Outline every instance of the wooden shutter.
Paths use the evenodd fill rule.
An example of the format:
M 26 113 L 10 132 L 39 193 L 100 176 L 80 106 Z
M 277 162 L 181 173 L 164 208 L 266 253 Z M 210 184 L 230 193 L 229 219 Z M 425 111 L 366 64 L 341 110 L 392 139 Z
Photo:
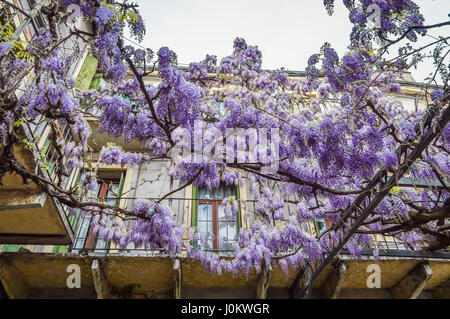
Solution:
M 125 179 L 125 172 L 122 172 L 121 175 L 119 183 L 119 186 L 117 192 L 118 197 L 121 197 L 123 190 Z
M 101 73 L 96 73 L 93 77 L 89 87 L 90 90 L 98 90 L 100 86 L 101 81 L 103 77 L 103 74 Z
M 192 187 L 192 207 L 191 222 L 191 226 L 193 227 L 197 227 L 198 206 L 198 202 L 197 198 L 198 194 L 198 187 L 194 185 Z
M 238 201 L 238 210 L 236 216 L 237 214 L 237 224 L 238 228 L 237 230 L 238 234 L 242 226 L 241 210 L 240 195 L 240 189 L 239 182 L 236 188 L 236 197 Z
M 22 247 L 24 246 L 22 245 L 4 245 L 3 248 L 3 252 L 16 252 Z
M 75 86 L 81 90 L 88 90 L 90 87 L 93 78 L 96 72 L 98 65 L 98 60 L 90 56 L 87 56 L 84 62 L 76 80 Z

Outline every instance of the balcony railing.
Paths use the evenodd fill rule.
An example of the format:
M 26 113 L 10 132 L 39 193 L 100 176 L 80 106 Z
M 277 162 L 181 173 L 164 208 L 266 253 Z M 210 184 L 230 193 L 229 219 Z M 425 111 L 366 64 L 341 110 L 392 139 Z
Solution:
M 90 247 L 87 247 L 86 242 L 91 226 L 91 216 L 88 215 L 84 216 L 79 214 L 74 226 L 78 229 L 74 244 L 68 251 L 75 253 L 88 253 L 93 252 L 101 254 L 128 253 L 144 253 L 147 255 L 160 255 L 165 253 L 161 250 L 149 249 L 145 247 L 135 247 L 131 244 L 125 248 L 121 248 L 116 246 L 97 235 L 94 244 L 90 243 Z M 177 223 L 181 225 L 185 219 L 185 214 L 190 214 L 192 211 L 192 206 L 200 199 L 184 198 L 170 198 L 165 200 L 161 203 L 171 208 L 173 212 L 176 212 L 176 217 Z M 405 246 L 403 242 L 393 237 L 380 235 L 377 235 L 376 240 L 379 250 L 388 250 L 413 251 L 410 247 Z M 240 213 L 244 214 L 244 218 L 253 214 L 256 210 L 258 201 L 254 200 L 240 200 Z M 130 209 L 138 198 L 126 197 L 118 198 L 122 203 L 121 207 Z M 313 223 L 303 223 L 301 227 L 306 232 L 312 234 L 317 234 L 316 229 Z M 205 251 L 210 251 L 229 256 L 234 254 L 234 250 L 218 249 L 205 249 Z M 285 215 L 295 214 L 295 205 L 289 204 L 285 206 Z M 139 200 L 145 200 L 154 201 L 158 198 L 139 198 Z M 190 241 L 186 239 L 187 244 Z
M 101 115 L 102 111 L 100 108 L 93 106 L 86 106 L 83 110 L 85 118 L 86 117 L 99 117 Z
M 1 31 L 3 32 L 7 26 L 13 26 L 15 30 L 12 38 L 7 40 L 16 40 L 23 35 L 25 36 L 25 40 L 29 42 L 37 34 L 39 29 L 46 27 L 46 22 L 39 12 L 45 1 L 41 1 L 38 5 L 34 0 L 29 0 L 13 1 L 0 0 L 0 11 Z
M 39 173 L 48 180 L 56 183 L 58 177 L 55 171 L 56 163 L 59 159 L 60 156 L 57 150 L 53 147 L 49 136 L 52 134 L 49 123 L 41 117 L 42 118 L 36 120 L 37 124 L 26 123 L 23 127 L 25 135 L 29 141 L 40 141 L 35 144 L 34 156 L 41 159 L 45 162 L 45 166 L 40 168 Z M 67 144 L 74 141 L 74 138 L 71 131 L 70 126 L 66 124 L 62 125 L 57 124 L 58 128 L 57 129 L 59 137 Z M 61 212 L 68 218 L 70 227 L 73 233 L 75 233 L 76 227 L 73 216 L 70 215 L 69 208 L 65 205 L 61 204 L 58 200 L 53 200 L 54 203 L 57 209 Z M 69 185 L 70 177 L 73 173 L 73 170 L 66 175 L 62 175 L 61 187 L 64 189 L 71 187 L 71 185 Z M 40 142 L 45 139 L 44 143 Z

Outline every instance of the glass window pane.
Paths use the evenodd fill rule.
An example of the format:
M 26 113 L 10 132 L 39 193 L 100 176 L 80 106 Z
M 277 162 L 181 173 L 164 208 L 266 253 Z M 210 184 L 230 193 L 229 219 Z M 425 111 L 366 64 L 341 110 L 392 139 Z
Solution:
M 74 249 L 81 249 L 83 248 L 85 243 L 85 239 L 87 238 L 89 226 L 91 220 L 91 216 L 84 216 L 80 228 L 79 228 L 76 240 L 75 239 Z
M 222 184 L 216 192 L 215 195 L 216 195 L 215 198 L 217 200 L 222 200 L 231 196 L 236 196 L 236 186 L 232 185 L 227 186 Z
M 229 221 L 233 222 L 237 221 L 237 213 L 236 213 L 233 215 L 230 211 L 228 217 L 225 211 L 226 206 L 221 205 L 221 203 L 219 203 L 218 206 L 218 218 L 220 222 L 225 221 Z
M 225 197 L 236 196 L 236 186 L 234 185 L 228 185 L 230 186 L 226 186 L 225 190 L 224 199 Z
M 199 204 L 198 211 L 198 220 L 208 221 L 212 221 L 212 205 L 210 204 Z
M 207 188 L 203 187 L 199 187 L 198 192 L 198 198 L 200 199 L 211 200 L 213 199 L 213 195 L 211 191 Z
M 108 189 L 107 194 L 107 198 L 117 198 L 117 196 L 116 196 L 119 190 L 119 183 L 117 182 L 110 183 L 112 182 L 107 182 Z
M 224 105 L 224 102 L 220 101 L 222 102 L 218 102 L 219 116 L 221 117 L 225 117 L 227 114 L 227 110 Z
M 96 199 L 96 197 L 98 197 L 100 190 L 100 184 L 97 184 L 95 189 L 88 193 L 88 194 L 87 198 L 93 200 L 91 199 Z
M 324 219 L 322 218 L 318 218 L 320 219 L 316 219 L 317 231 L 319 234 L 319 235 L 326 231 L 326 223 Z
M 115 181 L 114 182 L 106 181 L 104 183 L 107 190 L 105 195 L 107 199 L 106 201 L 108 205 L 110 205 L 115 206 L 119 204 L 119 200 L 114 199 L 118 197 L 119 186 L 119 182 Z
M 98 252 L 105 252 L 107 245 L 107 243 L 104 238 L 99 237 L 95 246 L 95 251 Z
M 228 236 L 227 227 L 226 223 L 219 223 L 219 234 L 218 234 L 220 238 L 221 238 L 225 241 L 227 240 Z
M 232 185 L 227 186 L 227 185 L 222 184 L 218 189 L 213 192 L 207 188 L 205 187 L 199 187 L 198 192 L 198 199 L 215 200 L 221 200 L 228 197 L 232 196 L 236 196 L 236 186 Z
M 227 219 L 226 217 L 225 210 L 225 206 L 221 205 L 221 203 L 219 203 L 218 208 L 218 217 L 219 221 L 222 221 Z
M 234 248 L 234 244 L 237 240 L 237 223 L 235 222 L 223 222 L 219 223 L 219 234 L 218 234 L 222 241 L 222 250 L 231 250 Z
M 231 240 L 237 240 L 237 223 L 235 222 L 229 222 L 227 223 L 228 239 Z
M 216 190 L 215 195 L 215 199 L 218 200 L 223 199 L 225 195 L 224 191 L 224 187 L 222 186 L 221 186 Z
M 222 250 L 229 251 L 234 251 L 234 247 L 236 243 L 236 241 L 226 241 L 228 242 L 224 242 L 224 244 Z
M 198 231 L 201 233 L 206 233 L 210 232 L 208 230 L 208 222 L 200 221 L 198 223 Z

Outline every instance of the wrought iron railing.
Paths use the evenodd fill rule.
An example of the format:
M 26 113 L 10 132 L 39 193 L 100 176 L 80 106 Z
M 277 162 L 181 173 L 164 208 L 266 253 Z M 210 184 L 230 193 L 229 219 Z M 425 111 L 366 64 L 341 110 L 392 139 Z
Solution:
M 7 40 L 16 40 L 23 34 L 25 35 L 25 39 L 29 41 L 35 36 L 37 35 L 39 28 L 46 28 L 46 21 L 40 13 L 40 9 L 44 3 L 42 0 L 38 5 L 35 0 L 30 0 L 12 1 L 0 0 L 0 21 L 2 21 L 0 31 L 4 31 L 9 26 L 14 26 L 14 34 L 12 38 Z
M 151 249 L 144 247 L 134 247 L 134 245 L 130 245 L 125 248 L 118 247 L 103 239 L 97 235 L 95 243 L 90 247 L 86 247 L 86 240 L 90 230 L 93 226 L 90 222 L 92 217 L 88 215 L 84 216 L 80 214 L 75 225 L 78 229 L 76 238 L 73 246 L 69 248 L 69 252 L 80 253 L 86 253 L 93 252 L 102 254 L 121 253 L 135 253 L 142 252 L 147 254 L 156 255 L 164 254 L 163 250 Z M 177 223 L 181 225 L 192 212 L 193 205 L 201 199 L 190 198 L 168 198 L 162 201 L 162 204 L 168 206 L 176 215 Z M 388 236 L 377 235 L 376 242 L 379 250 L 396 250 L 411 251 L 412 249 L 396 238 Z M 243 214 L 244 219 L 256 212 L 258 200 L 240 200 L 240 214 Z M 144 200 L 155 201 L 159 199 L 155 198 L 148 198 L 120 197 L 118 199 L 121 203 L 121 207 L 131 209 L 137 199 Z M 314 223 L 303 223 L 301 226 L 303 231 L 312 234 L 316 234 L 317 230 Z M 218 249 L 203 249 L 225 255 L 230 255 L 234 254 L 234 250 Z M 295 214 L 295 205 L 289 203 L 285 208 L 285 216 Z M 189 243 L 187 238 L 184 242 Z M 192 220 L 188 220 L 189 225 Z M 80 231 L 83 227 L 85 231 Z M 101 244 L 98 245 L 100 238 Z
M 34 120 L 38 124 L 28 123 L 22 126 L 26 137 L 29 141 L 33 141 L 35 147 L 33 151 L 33 156 L 37 159 L 42 162 L 39 166 L 39 173 L 48 180 L 57 183 L 58 176 L 55 169 L 57 163 L 60 159 L 60 155 L 57 149 L 53 148 L 51 137 L 52 131 L 49 122 L 42 117 Z M 75 141 L 69 125 L 65 124 L 60 125 L 56 123 L 59 138 L 63 140 L 65 144 Z M 72 221 L 74 216 L 71 216 L 69 208 L 65 205 L 61 204 L 58 200 L 52 199 L 56 207 L 59 211 L 64 213 L 68 220 L 73 234 L 75 234 L 76 224 Z M 68 184 L 74 171 L 71 171 L 66 174 L 62 175 L 61 187 L 65 189 L 72 186 Z M 45 140 L 44 144 L 41 140 Z

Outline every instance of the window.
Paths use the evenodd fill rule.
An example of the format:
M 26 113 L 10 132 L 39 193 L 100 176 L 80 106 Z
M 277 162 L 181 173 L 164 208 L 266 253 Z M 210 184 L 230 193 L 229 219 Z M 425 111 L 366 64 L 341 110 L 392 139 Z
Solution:
M 134 111 L 136 111 L 138 106 L 138 101 L 135 99 L 131 99 L 133 98 L 127 95 L 124 95 L 123 98 L 129 102 L 131 106 L 131 110 Z
M 46 28 L 46 24 L 44 19 L 42 15 L 39 12 L 34 18 L 34 23 L 35 23 L 37 28 Z M 36 0 L 29 0 L 27 1 L 30 8 L 30 11 L 37 5 Z
M 6 244 L 5 246 L 4 244 L 1 251 L 4 252 L 18 252 L 21 247 L 24 247 L 24 245 L 18 245 Z
M 101 73 L 95 73 L 93 76 L 91 81 L 89 85 L 89 90 L 97 90 L 97 91 L 102 89 L 102 85 L 104 86 L 105 81 L 103 79 L 103 74 Z M 85 99 L 80 99 L 80 104 L 81 108 L 85 110 L 87 112 L 95 116 L 99 116 L 101 111 L 98 107 L 92 106 L 88 98 L 83 98 Z M 78 74 L 77 81 L 79 78 L 80 85 L 84 85 L 85 84 L 81 84 L 83 80 L 83 77 L 87 77 L 89 75 L 85 75 L 85 63 L 91 63 L 86 60 L 83 65 L 79 75 Z M 84 80 L 87 81 L 89 80 Z
M 109 248 L 110 243 L 97 233 L 93 233 L 93 226 L 91 223 L 92 216 L 88 215 L 83 218 L 77 237 L 75 241 L 74 250 L 79 250 L 83 249 L 88 250 L 92 250 L 100 252 L 107 252 Z M 125 172 L 120 172 L 119 178 L 99 178 L 97 187 L 93 192 L 94 196 L 101 202 L 105 203 L 112 206 L 118 206 L 120 201 L 120 196 L 122 192 L 125 178 Z M 114 218 L 112 215 L 110 218 Z
M 211 113 L 203 113 L 203 117 L 205 120 L 212 121 L 217 121 L 218 119 L 226 117 L 228 115 L 229 111 L 225 106 L 223 101 L 214 102 L 216 103 L 216 108 L 214 114 L 209 114 L 212 113 L 212 110 L 208 111 Z
M 218 103 L 217 101 L 218 113 L 217 115 L 216 113 L 216 118 L 222 118 L 226 116 L 227 116 L 228 112 L 229 111 L 225 108 L 224 103 L 223 101 L 219 101 Z
M 320 235 L 327 230 L 327 226 L 326 222 L 324 218 L 316 218 L 315 221 L 315 227 L 318 235 Z
M 44 160 L 44 168 L 48 173 L 53 180 L 54 176 L 54 171 L 56 164 L 59 159 L 59 154 L 52 141 L 51 135 L 54 134 L 49 130 L 47 136 L 40 152 L 41 159 Z M 57 122 L 55 126 L 55 130 L 58 138 L 66 141 L 66 143 L 73 141 L 69 125 L 61 125 Z
M 82 220 L 81 211 L 80 209 L 76 209 L 74 213 L 72 213 L 70 208 L 64 205 L 63 205 L 65 212 L 72 230 L 76 231 L 79 223 Z M 76 185 L 80 182 L 83 171 L 79 169 L 70 177 L 64 177 L 63 182 L 64 188 L 68 189 Z M 63 253 L 67 252 L 68 246 L 66 245 L 57 245 L 53 247 L 53 253 Z M 35 246 L 34 252 L 42 251 L 45 246 L 39 247 Z
M 221 204 L 223 199 L 233 196 L 238 198 L 239 192 L 238 187 L 234 186 L 221 185 L 217 190 L 211 192 L 208 188 L 200 187 L 201 188 L 193 187 L 193 194 L 194 201 L 193 206 L 193 217 L 192 224 L 197 227 L 200 236 L 194 244 L 206 250 L 233 251 L 235 243 L 237 242 L 237 237 L 240 226 L 240 210 L 233 216 L 228 216 L 225 212 L 225 207 Z M 206 242 L 202 240 L 206 236 Z
M 332 225 L 332 221 L 328 218 L 327 217 L 325 218 L 316 218 L 314 221 L 316 231 L 318 235 L 320 235 L 329 229 Z

